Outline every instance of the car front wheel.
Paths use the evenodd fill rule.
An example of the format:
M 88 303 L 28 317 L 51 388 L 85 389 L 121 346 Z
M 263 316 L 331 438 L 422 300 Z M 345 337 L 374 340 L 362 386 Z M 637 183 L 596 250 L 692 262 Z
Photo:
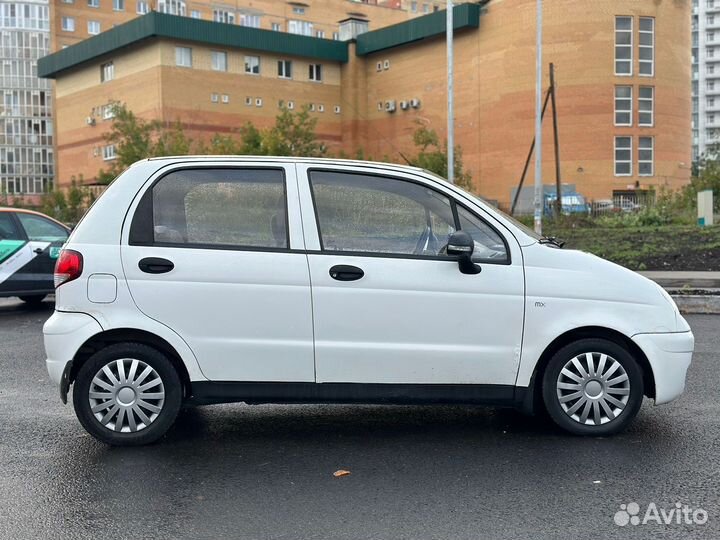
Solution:
M 567 345 L 554 354 L 546 368 L 543 379 L 543 398 L 548 413 L 561 428 L 573 434 L 599 436 L 612 435 L 626 428 L 636 415 L 642 403 L 644 388 L 641 368 L 627 349 L 612 341 L 601 339 L 582 339 Z
M 83 427 L 97 439 L 111 445 L 132 446 L 152 443 L 164 435 L 174 422 L 182 403 L 182 386 L 177 371 L 167 357 L 153 348 L 138 343 L 124 343 L 111 345 L 93 354 L 81 367 L 77 375 L 73 390 L 73 402 L 76 414 Z

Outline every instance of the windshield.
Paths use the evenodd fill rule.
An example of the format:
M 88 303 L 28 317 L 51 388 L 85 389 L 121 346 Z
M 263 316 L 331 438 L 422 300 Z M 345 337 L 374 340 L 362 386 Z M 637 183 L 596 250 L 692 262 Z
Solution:
M 481 197 L 455 184 L 454 187 L 462 192 L 470 198 L 474 199 L 482 203 L 484 209 L 501 220 L 506 220 L 510 222 L 528 236 L 536 240 L 542 239 L 542 235 L 538 235 L 534 230 L 508 214 L 500 210 L 490 203 Z M 426 173 L 447 183 L 447 179 L 431 171 L 424 170 Z

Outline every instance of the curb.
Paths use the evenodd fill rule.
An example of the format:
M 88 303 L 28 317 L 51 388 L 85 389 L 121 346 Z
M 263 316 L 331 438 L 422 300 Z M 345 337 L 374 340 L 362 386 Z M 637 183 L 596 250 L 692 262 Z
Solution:
M 681 313 L 686 314 L 720 314 L 720 296 L 710 295 L 671 295 L 678 307 Z

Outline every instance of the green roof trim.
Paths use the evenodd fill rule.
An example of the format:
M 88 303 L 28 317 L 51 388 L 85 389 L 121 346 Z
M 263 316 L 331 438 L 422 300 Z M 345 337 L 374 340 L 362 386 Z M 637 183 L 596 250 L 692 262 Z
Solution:
M 362 56 L 386 49 L 445 34 L 446 30 L 446 10 L 442 10 L 404 22 L 362 34 L 357 37 L 356 55 Z M 479 27 L 481 5 L 468 3 L 454 7 L 453 16 L 453 26 L 455 30 L 460 30 Z
M 338 41 L 267 30 L 201 20 L 156 12 L 152 12 L 42 58 L 38 60 L 38 76 L 46 78 L 54 78 L 61 72 L 146 39 L 155 37 L 182 40 L 223 47 L 236 48 L 340 62 L 347 62 L 348 56 L 347 43 Z

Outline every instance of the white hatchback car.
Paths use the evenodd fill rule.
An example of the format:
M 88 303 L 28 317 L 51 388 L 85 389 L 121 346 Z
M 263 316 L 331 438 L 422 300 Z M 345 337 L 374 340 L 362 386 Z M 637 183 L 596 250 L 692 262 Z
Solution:
M 133 445 L 152 442 L 168 431 L 182 404 L 246 403 L 470 403 L 511 406 L 530 412 L 545 408 L 557 424 L 574 434 L 607 435 L 621 430 L 635 417 L 645 394 L 659 404 L 676 399 L 683 391 L 694 344 L 693 334 L 668 294 L 649 279 L 587 253 L 560 249 L 485 203 L 428 172 L 410 167 L 354 161 L 287 158 L 185 157 L 142 160 L 125 171 L 97 201 L 71 235 L 56 264 L 56 311 L 44 326 L 48 370 L 65 403 L 71 383 L 76 414 L 89 433 L 110 444 Z

